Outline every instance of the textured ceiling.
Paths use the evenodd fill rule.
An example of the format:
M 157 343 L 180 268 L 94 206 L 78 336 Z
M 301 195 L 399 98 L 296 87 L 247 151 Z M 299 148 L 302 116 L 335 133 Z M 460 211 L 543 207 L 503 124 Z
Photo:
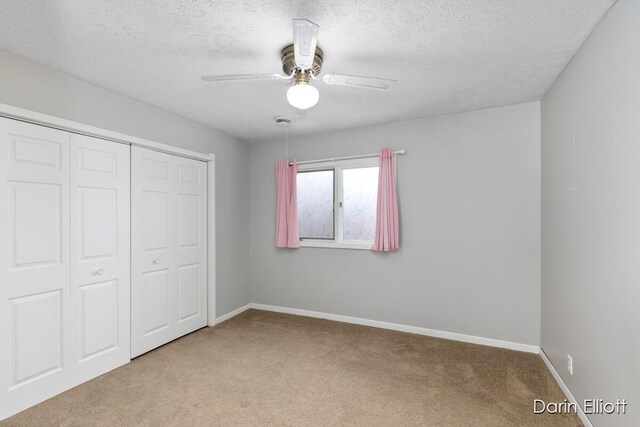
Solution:
M 292 134 L 364 125 L 529 101 L 540 98 L 614 0 L 334 0 L 326 1 L 244 0 L 3 0 L 0 4 L 0 49 L 63 71 L 103 87 L 202 122 L 244 138 L 264 138 L 283 134 L 273 121 L 273 116 L 296 116 L 286 101 L 286 84 L 275 82 L 206 83 L 200 80 L 201 74 L 261 73 L 280 72 L 279 51 L 291 41 L 291 18 L 308 18 L 320 25 L 319 46 L 325 51 L 324 73 L 340 73 L 399 79 L 398 85 L 386 91 L 327 86 L 319 80 L 320 102 L 290 126 Z

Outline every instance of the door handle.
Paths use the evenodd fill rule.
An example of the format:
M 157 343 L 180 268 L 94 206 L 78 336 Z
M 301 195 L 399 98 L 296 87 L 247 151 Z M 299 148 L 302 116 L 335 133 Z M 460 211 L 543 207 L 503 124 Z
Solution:
M 102 276 L 104 274 L 104 270 L 101 268 L 95 271 L 95 275 L 100 276 Z
M 154 259 L 152 261 L 153 264 L 158 264 L 160 263 L 160 259 L 158 258 Z

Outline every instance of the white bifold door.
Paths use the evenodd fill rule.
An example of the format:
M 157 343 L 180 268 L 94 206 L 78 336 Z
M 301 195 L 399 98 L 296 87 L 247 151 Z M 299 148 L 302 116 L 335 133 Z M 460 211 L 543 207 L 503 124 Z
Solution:
M 0 382 L 0 419 L 17 412 L 67 389 L 69 382 L 69 303 L 70 281 L 69 232 L 70 191 L 69 134 L 62 132 L 0 118 L 0 205 L 0 335 Z
M 131 357 L 137 356 L 183 335 L 207 325 L 207 163 L 132 146 L 131 239 L 132 243 L 131 320 Z
M 71 381 L 74 386 L 130 361 L 130 146 L 71 134 L 71 163 L 73 170 L 71 174 L 71 266 L 70 313 L 74 330 L 70 337 Z
M 0 419 L 4 418 L 129 361 L 130 342 L 129 333 L 129 191 L 129 147 L 26 123 L 0 118 Z

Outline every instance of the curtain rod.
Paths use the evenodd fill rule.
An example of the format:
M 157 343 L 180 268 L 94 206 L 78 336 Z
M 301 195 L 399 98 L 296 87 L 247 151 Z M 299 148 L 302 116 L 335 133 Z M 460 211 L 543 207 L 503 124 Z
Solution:
M 378 157 L 380 153 L 372 153 L 368 154 L 349 156 L 339 157 L 314 160 L 298 161 L 298 165 L 304 164 L 317 163 L 337 161 L 344 160 L 358 159 L 365 158 Z M 393 154 L 402 155 L 407 154 L 405 149 L 395 150 Z M 288 163 L 291 164 L 291 162 Z

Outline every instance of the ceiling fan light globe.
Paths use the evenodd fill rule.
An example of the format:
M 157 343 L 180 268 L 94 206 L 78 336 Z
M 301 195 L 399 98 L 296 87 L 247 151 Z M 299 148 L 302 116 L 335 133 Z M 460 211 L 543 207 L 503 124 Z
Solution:
M 319 91 L 313 85 L 301 83 L 302 84 L 296 84 L 290 87 L 287 92 L 287 99 L 290 105 L 298 109 L 302 110 L 310 108 L 316 105 L 319 99 Z

